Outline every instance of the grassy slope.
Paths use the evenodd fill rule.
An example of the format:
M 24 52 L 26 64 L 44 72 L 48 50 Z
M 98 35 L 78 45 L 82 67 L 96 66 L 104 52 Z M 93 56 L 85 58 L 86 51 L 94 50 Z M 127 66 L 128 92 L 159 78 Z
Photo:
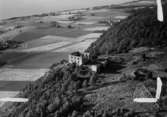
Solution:
M 131 49 L 135 47 L 146 46 L 150 46 L 155 47 L 160 46 L 158 47 L 163 47 L 167 45 L 166 36 L 167 38 L 167 31 L 166 33 L 167 25 L 167 19 L 162 23 L 158 22 L 156 16 L 156 10 L 155 8 L 151 9 L 149 8 L 145 8 L 143 9 L 132 12 L 134 13 L 126 19 L 120 22 L 115 24 L 106 32 L 94 43 L 90 46 L 88 50 L 93 53 L 94 52 L 98 54 L 106 54 L 122 52 L 126 52 Z M 167 15 L 167 8 L 164 7 L 164 17 L 166 17 Z
M 76 67 L 69 65 L 60 67 L 55 66 L 51 69 L 50 73 L 46 75 L 42 78 L 26 88 L 24 90 L 21 96 L 30 98 L 30 102 L 22 104 L 17 103 L 12 107 L 12 111 L 9 117 L 63 117 L 98 117 L 94 111 L 99 109 L 100 116 L 106 117 L 115 116 L 115 117 L 124 116 L 125 112 L 127 117 L 141 117 L 143 116 L 135 115 L 132 111 L 125 108 L 122 110 L 118 108 L 123 107 L 132 108 L 136 107 L 142 109 L 145 107 L 152 108 L 154 107 L 150 105 L 136 104 L 137 105 L 132 104 L 131 98 L 130 96 L 136 85 L 134 80 L 128 82 L 110 85 L 109 87 L 105 86 L 91 92 L 91 91 L 85 93 L 86 88 L 99 84 L 95 81 L 91 85 L 87 82 L 91 82 L 76 77 Z M 166 22 L 162 24 L 156 21 L 156 16 L 154 16 L 154 12 L 151 10 L 142 10 L 127 19 L 113 27 L 100 38 L 95 44 L 95 48 L 97 53 L 104 54 L 106 50 L 108 53 L 113 52 L 123 52 L 137 46 L 144 46 L 142 45 L 151 46 L 163 46 L 164 37 L 165 31 L 163 33 Z M 94 102 L 90 103 L 85 99 L 85 95 L 91 94 L 90 99 Z M 102 112 L 100 111 L 105 108 L 110 110 Z M 139 30 L 141 26 L 148 27 L 146 28 L 142 27 L 143 31 Z M 162 30 L 155 34 L 155 29 L 157 32 L 157 28 L 158 30 Z M 143 37 L 134 38 L 137 35 Z M 151 31 L 151 32 L 146 33 L 146 30 Z M 88 49 L 92 52 L 92 47 Z M 143 23 L 148 20 L 150 22 Z M 163 37 L 161 37 L 161 32 L 162 32 Z M 147 36 L 148 40 L 145 40 Z M 97 92 L 94 95 L 93 92 Z M 155 35 L 159 33 L 160 35 Z M 99 77 L 95 77 L 96 79 Z M 155 112 L 154 110 L 151 112 Z M 134 41 L 131 40 L 134 39 Z

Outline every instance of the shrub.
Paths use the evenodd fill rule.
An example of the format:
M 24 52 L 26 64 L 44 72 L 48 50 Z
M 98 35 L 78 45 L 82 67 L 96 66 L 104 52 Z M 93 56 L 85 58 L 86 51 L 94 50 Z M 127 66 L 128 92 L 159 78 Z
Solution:
M 162 23 L 160 23 L 157 19 L 156 9 L 155 7 L 152 9 L 148 7 L 149 8 L 145 8 L 138 10 L 134 11 L 127 19 L 125 19 L 120 22 L 113 24 L 109 30 L 103 33 L 103 35 L 88 48 L 88 51 L 91 53 L 102 54 L 107 54 L 118 53 L 127 52 L 133 48 L 144 46 L 153 47 L 166 47 L 167 45 L 167 40 L 166 42 L 167 34 L 166 30 L 167 24 L 167 19 Z M 164 7 L 164 17 L 166 17 L 167 15 L 167 7 Z

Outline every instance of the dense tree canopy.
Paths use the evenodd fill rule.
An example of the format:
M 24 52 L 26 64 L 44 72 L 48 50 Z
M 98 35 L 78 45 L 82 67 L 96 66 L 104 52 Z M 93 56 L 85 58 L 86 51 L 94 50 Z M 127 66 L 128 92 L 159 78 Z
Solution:
M 133 11 L 132 15 L 130 15 L 127 19 L 123 20 L 120 22 L 115 24 L 106 32 L 94 43 L 88 48 L 88 51 L 92 52 L 90 53 L 103 54 L 108 54 L 113 53 L 126 52 L 131 49 L 135 47 L 145 46 L 162 47 L 166 46 L 167 44 L 167 31 L 166 33 L 167 27 L 167 19 L 162 23 L 157 20 L 156 8 L 155 7 L 153 8 L 148 7 L 139 10 Z M 163 8 L 164 8 L 164 18 L 166 18 L 167 14 L 167 8 L 165 7 L 166 3 Z

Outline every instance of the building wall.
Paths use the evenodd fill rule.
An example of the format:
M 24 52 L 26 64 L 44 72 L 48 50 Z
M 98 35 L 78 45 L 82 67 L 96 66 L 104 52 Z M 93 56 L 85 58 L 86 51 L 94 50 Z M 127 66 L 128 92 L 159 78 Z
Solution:
M 78 65 L 82 65 L 83 63 L 83 58 L 78 56 L 70 55 L 69 56 L 69 63 L 76 63 Z
M 84 52 L 83 55 L 85 59 L 90 59 L 90 54 L 88 52 Z
M 98 72 L 98 66 L 96 65 L 90 65 L 88 66 L 92 71 L 97 72 Z
M 69 57 L 69 63 L 72 63 L 70 64 L 74 63 L 80 66 L 81 65 L 83 65 L 85 61 L 89 60 L 89 53 L 85 53 L 87 54 L 83 54 L 83 56 L 75 56 L 70 54 Z M 88 66 L 92 71 L 97 72 L 98 72 L 99 68 L 99 66 L 97 65 L 88 65 Z

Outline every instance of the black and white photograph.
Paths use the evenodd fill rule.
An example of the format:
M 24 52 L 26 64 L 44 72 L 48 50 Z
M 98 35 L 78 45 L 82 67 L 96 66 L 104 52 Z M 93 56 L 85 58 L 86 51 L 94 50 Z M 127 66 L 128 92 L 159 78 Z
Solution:
M 0 117 L 167 117 L 167 0 L 0 0 Z

